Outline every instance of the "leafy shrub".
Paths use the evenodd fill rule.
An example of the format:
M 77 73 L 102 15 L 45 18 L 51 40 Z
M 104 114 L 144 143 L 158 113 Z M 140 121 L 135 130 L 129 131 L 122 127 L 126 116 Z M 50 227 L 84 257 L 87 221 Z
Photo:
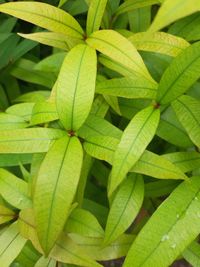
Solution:
M 129 0 L 125 1 L 113 0 L 63 0 L 44 3 L 26 1 L 5 3 L 1 1 L 0 32 L 0 66 L 2 75 L 0 81 L 0 216 L 1 229 L 0 242 L 0 266 L 52 267 L 59 266 L 84 266 L 88 267 L 107 266 L 110 262 L 116 266 L 122 262 L 116 259 L 125 258 L 123 267 L 166 267 L 183 258 L 196 267 L 200 267 L 200 247 L 198 240 L 200 229 L 200 104 L 199 82 L 200 72 L 200 0 Z M 17 35 L 13 32 L 24 32 Z

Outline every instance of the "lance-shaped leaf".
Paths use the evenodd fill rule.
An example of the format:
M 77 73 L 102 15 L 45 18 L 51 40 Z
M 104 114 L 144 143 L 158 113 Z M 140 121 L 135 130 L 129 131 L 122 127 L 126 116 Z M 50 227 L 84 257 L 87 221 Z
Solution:
M 144 174 L 155 178 L 162 179 L 187 179 L 182 170 L 182 167 L 180 170 L 177 162 L 178 166 L 174 165 L 171 161 L 163 157 L 149 151 L 145 150 L 138 161 L 136 163 L 130 170 L 130 172 L 134 172 Z M 104 137 L 100 136 L 94 137 L 89 137 L 85 143 L 84 141 L 84 148 L 87 153 L 93 157 L 98 159 L 107 161 L 108 163 L 113 164 L 113 155 L 116 150 L 119 143 L 118 139 L 105 136 Z
M 192 265 L 190 266 L 196 267 L 200 266 L 200 246 L 198 242 L 195 241 L 191 243 L 182 254 L 185 259 Z
M 138 78 L 134 79 L 128 77 L 126 78 L 120 78 L 107 80 L 102 82 L 98 83 L 96 89 L 96 93 L 97 93 L 114 96 L 129 98 L 140 98 L 155 99 L 157 91 L 157 85 L 154 83 L 150 81 L 143 79 Z
M 200 177 L 192 177 L 190 181 L 186 181 L 180 184 L 160 206 L 154 213 L 138 235 L 129 251 L 124 264 L 124 267 L 137 267 L 141 266 L 145 267 L 154 266 L 165 267 L 170 265 L 198 235 L 200 231 L 200 212 L 199 214 L 200 206 Z
M 19 162 L 21 162 L 21 164 L 30 164 L 32 161 L 32 154 L 12 154 L 8 153 L 10 154 L 0 154 L 0 167 L 17 166 L 19 165 Z
M 36 263 L 34 266 L 35 267 L 56 267 L 57 263 L 56 260 L 55 260 L 51 258 L 45 258 L 43 255 Z
M 26 128 L 28 125 L 28 123 L 22 118 L 21 117 L 8 114 L 4 113 L 0 113 L 0 130 L 9 130 L 13 129 Z
M 82 248 L 79 247 L 71 238 L 66 235 L 63 234 L 60 239 L 56 242 L 56 244 L 51 252 L 50 256 L 58 261 L 64 262 L 65 263 L 74 264 L 79 266 L 88 267 L 101 267 L 102 265 L 96 262 L 87 255 Z
M 182 0 L 160 0 L 160 2 L 164 2 L 163 3 L 156 16 L 149 30 L 154 32 L 157 31 L 175 21 L 181 18 L 191 14 L 200 10 L 200 4 L 199 0 L 192 0 L 188 1 Z
M 189 44 L 189 43 L 182 38 L 163 32 L 147 33 L 143 32 L 145 33 L 139 33 L 132 35 L 129 39 L 134 45 L 138 50 L 150 51 L 153 52 L 160 53 L 171 56 L 175 57 L 191 44 Z
M 200 162 L 200 153 L 195 151 L 189 151 L 185 152 L 180 152 L 168 153 L 161 156 L 169 160 L 174 164 L 183 172 L 189 172 L 199 168 Z
M 0 205 L 0 224 L 2 224 L 11 220 L 15 218 L 15 212 L 7 207 L 1 204 Z
M 18 227 L 16 223 L 12 223 L 0 236 L 0 257 L 1 267 L 8 267 L 18 255 L 21 251 L 25 244 L 27 240 L 21 236 L 18 230 Z
M 53 32 L 59 33 L 77 38 L 82 38 L 83 34 L 83 30 L 75 19 L 71 15 L 64 11 L 51 5 L 45 3 L 31 2 L 22 2 L 18 1 L 20 2 L 0 4 L 0 12 L 2 12 L 14 16 L 18 18 L 29 22 Z
M 151 81 L 154 82 L 147 69 L 141 57 L 134 46 L 133 46 L 131 42 L 120 34 L 112 30 L 102 30 L 92 33 L 90 36 L 86 41 L 89 45 L 102 53 L 110 58 L 114 61 L 119 62 L 123 67 L 129 71 L 135 76 L 139 76 Z
M 89 6 L 87 18 L 87 22 L 86 31 L 88 36 L 93 32 L 99 30 L 101 23 L 104 12 L 106 7 L 107 1 L 108 0 L 95 0 L 91 1 Z
M 200 101 L 193 98 L 189 96 L 184 95 L 180 97 L 176 100 L 177 101 L 172 102 L 172 106 L 179 120 L 187 132 L 190 138 L 197 147 L 200 147 Z
M 36 32 L 38 33 L 25 34 L 19 33 L 17 34 L 24 38 L 38 42 L 43 44 L 61 49 L 66 51 L 70 50 L 71 47 L 77 43 L 80 43 L 81 41 L 80 39 L 70 38 L 70 37 L 60 33 L 46 32 Z
M 39 242 L 38 236 L 36 231 L 34 214 L 33 209 L 23 209 L 19 214 L 18 225 L 20 233 L 23 237 L 31 241 L 31 242 L 36 249 L 36 250 L 42 254 L 44 253 Z
M 133 0 L 129 0 L 127 1 L 126 1 L 122 4 L 120 5 L 116 11 L 115 15 L 117 16 L 126 12 L 129 12 L 134 10 L 140 8 L 153 5 L 154 4 L 158 4 L 161 2 L 158 0 L 136 0 L 138 1 Z
M 200 41 L 187 48 L 180 54 L 175 58 L 166 70 L 163 75 L 159 84 L 158 89 L 157 101 L 162 104 L 166 104 L 170 102 L 178 97 L 189 89 L 193 85 L 200 75 L 198 70 L 200 67 Z
M 152 107 L 147 107 L 135 115 L 124 131 L 120 142 L 115 152 L 113 161 L 113 165 L 110 178 L 109 190 L 108 192 L 110 196 L 113 192 L 119 185 L 125 177 L 130 170 L 139 159 L 150 142 L 154 136 L 159 122 L 160 114 L 159 110 Z
M 24 208 L 32 206 L 32 203 L 29 197 L 28 190 L 28 184 L 24 181 L 6 170 L 2 169 L 0 169 L 0 193 L 5 200 L 15 207 L 19 209 L 24 209 Z
M 91 48 L 89 46 L 80 44 L 75 47 L 69 52 L 64 61 L 57 81 L 56 98 L 56 103 L 59 116 L 62 123 L 67 130 L 78 130 L 83 123 L 86 119 L 90 111 L 94 96 L 95 88 L 97 61 L 96 56 L 96 52 Z
M 128 227 L 132 224 L 140 209 L 143 201 L 144 191 L 144 186 L 143 179 L 141 175 L 137 175 L 131 174 L 123 183 L 119 188 L 112 202 L 106 225 L 104 244 L 108 244 L 115 240 L 128 229 Z
M 75 195 L 80 175 L 83 154 L 81 145 L 77 137 L 71 137 L 65 136 L 54 143 L 46 155 L 40 167 L 36 183 L 34 197 L 34 208 L 37 230 L 40 242 L 43 249 L 46 254 L 51 250 L 63 228 L 69 212 L 73 199 Z
M 74 233 L 85 236 L 92 237 L 103 237 L 104 233 L 103 229 L 102 228 L 97 220 L 93 214 L 86 210 L 82 209 L 76 209 L 74 210 L 73 210 L 68 219 L 64 229 L 66 231 L 64 232 Z
M 79 235 L 71 234 L 70 235 L 70 236 L 73 240 L 80 248 L 81 250 L 82 248 L 86 254 L 92 259 L 94 259 L 100 261 L 105 261 L 120 258 L 126 255 L 128 250 L 130 247 L 135 237 L 134 235 L 130 235 L 124 234 L 120 236 L 117 240 L 113 242 L 109 245 L 105 247 L 102 247 L 103 238 L 98 238 L 84 237 Z
M 0 153 L 37 153 L 44 152 L 48 151 L 49 147 L 53 141 L 65 135 L 66 134 L 64 131 L 56 129 L 40 128 L 31 128 L 29 129 L 17 129 L 13 132 L 12 130 L 4 130 L 0 131 Z

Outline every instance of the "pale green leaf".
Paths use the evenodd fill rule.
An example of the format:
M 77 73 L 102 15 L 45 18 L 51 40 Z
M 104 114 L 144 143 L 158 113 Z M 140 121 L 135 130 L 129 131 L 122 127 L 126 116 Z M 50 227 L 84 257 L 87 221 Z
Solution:
M 61 49 L 67 51 L 71 48 L 76 44 L 80 43 L 81 41 L 80 39 L 76 39 L 65 35 L 60 33 L 46 32 L 36 32 L 38 33 L 25 34 L 19 33 L 17 34 L 24 38 L 38 42 L 43 44 Z
M 67 130 L 77 130 L 83 124 L 87 117 L 91 108 L 94 96 L 95 89 L 96 73 L 96 65 L 97 63 L 95 50 L 86 45 L 81 45 L 76 46 L 69 52 L 64 61 L 57 81 L 56 99 L 56 103 L 59 116 L 62 123 Z
M 199 0 L 191 0 L 187 1 L 183 0 L 166 0 L 164 1 L 162 0 L 163 3 L 158 12 L 153 22 L 150 27 L 149 31 L 157 31 L 163 28 L 173 22 L 181 18 L 189 15 L 200 10 L 200 4 Z
M 121 64 L 121 65 L 135 76 L 139 76 L 151 81 L 152 82 L 154 82 L 147 69 L 141 57 L 134 46 L 133 46 L 131 42 L 120 34 L 112 30 L 102 30 L 92 33 L 90 36 L 86 41 L 89 45 L 102 53 L 110 58 L 114 61 Z
M 55 262 L 57 261 L 51 258 L 45 258 L 43 255 L 37 262 L 34 266 L 35 267 L 56 267 L 57 262 Z
M 141 266 L 145 267 L 154 266 L 165 267 L 170 265 L 198 235 L 200 231 L 200 216 L 199 212 L 200 208 L 200 181 L 199 177 L 193 177 L 190 181 L 186 181 L 180 184 L 160 206 L 154 213 L 146 224 L 142 229 L 133 243 L 129 251 L 123 266 L 126 267 L 132 266 L 133 267 Z
M 179 54 L 186 48 L 190 45 L 188 42 L 181 38 L 164 32 L 147 33 L 145 32 L 143 33 L 139 33 L 135 34 L 128 38 L 138 50 L 148 51 L 153 52 L 159 53 L 175 57 Z
M 172 106 L 179 120 L 187 132 L 190 138 L 194 144 L 198 147 L 200 147 L 200 101 L 196 99 L 189 96 L 183 95 L 176 100 L 172 102 Z
M 2 12 L 11 15 L 39 26 L 53 32 L 59 33 L 77 38 L 82 38 L 83 33 L 82 29 L 78 23 L 71 15 L 64 11 L 51 5 L 45 3 L 31 2 L 22 2 L 18 2 L 5 3 L 0 5 L 0 12 Z
M 198 70 L 200 67 L 200 41 L 187 48 L 173 60 L 162 76 L 160 83 L 158 87 L 157 101 L 162 104 L 166 104 L 170 102 L 178 97 L 189 89 L 196 81 L 200 75 Z
M 29 197 L 28 188 L 28 184 L 24 181 L 6 170 L 1 168 L 0 171 L 0 193 L 5 200 L 15 207 L 19 209 L 23 209 L 32 206 L 32 203 L 30 198 Z
M 176 166 L 184 173 L 192 171 L 200 167 L 200 153 L 195 151 L 188 151 L 186 152 L 178 152 L 170 153 L 162 155 L 162 157 L 167 159 L 173 163 Z
M 13 129 L 26 128 L 28 125 L 24 119 L 18 116 L 8 114 L 4 113 L 0 113 L 0 130 L 9 130 Z
M 56 244 L 51 252 L 50 256 L 58 261 L 66 263 L 73 264 L 85 267 L 101 267 L 102 265 L 96 262 L 84 252 L 85 251 L 73 242 L 71 238 L 66 235 L 63 234 L 60 238 L 56 243 Z
M 110 178 L 109 191 L 110 196 L 113 192 L 122 181 L 130 170 L 139 159 L 150 142 L 154 136 L 159 122 L 160 113 L 158 109 L 154 109 L 154 107 L 148 107 L 137 113 L 133 118 L 124 131 L 120 142 L 114 154 L 113 165 Z
M 0 204 L 0 224 L 2 224 L 6 222 L 11 221 L 14 217 L 15 219 L 15 215 L 14 211 L 13 211 L 7 207 L 3 205 Z
M 113 242 L 109 245 L 105 247 L 102 247 L 103 238 L 95 238 L 83 237 L 78 235 L 70 234 L 70 236 L 73 240 L 90 258 L 95 260 L 104 261 L 116 259 L 125 256 L 133 241 L 135 236 L 131 235 L 122 234 L 117 240 Z
M 23 209 L 19 214 L 18 225 L 20 233 L 23 237 L 31 241 L 36 250 L 42 254 L 44 253 L 39 242 L 39 241 L 35 226 L 35 221 L 33 209 Z
M 52 142 L 57 139 L 65 135 L 65 132 L 61 130 L 57 129 L 39 128 L 32 128 L 28 129 L 16 129 L 13 134 L 13 130 L 4 130 L 0 131 L 0 153 L 37 153 L 49 151 L 48 150 Z
M 93 32 L 99 30 L 103 16 L 106 7 L 107 1 L 108 0 L 93 0 L 92 2 L 91 0 L 88 11 L 87 20 L 86 31 L 88 36 Z
M 78 208 L 78 209 L 73 210 L 68 219 L 64 229 L 65 232 L 74 233 L 85 236 L 92 237 L 103 237 L 104 233 L 104 232 L 102 228 L 97 220 L 93 214 L 88 211 L 81 209 Z
M 136 0 L 138 1 L 134 0 L 129 0 L 127 1 L 126 1 L 122 4 L 120 5 L 116 11 L 115 15 L 117 16 L 126 12 L 129 12 L 134 10 L 140 8 L 153 5 L 155 4 L 159 4 L 161 2 L 158 0 Z
M 96 89 L 96 93 L 100 93 L 101 94 L 115 96 L 129 98 L 142 98 L 153 99 L 156 97 L 157 89 L 157 85 L 154 83 L 150 81 L 144 79 L 138 78 L 132 78 L 126 77 L 128 78 L 119 78 L 107 80 L 102 82 L 98 83 Z
M 20 235 L 18 229 L 18 227 L 16 223 L 12 223 L 0 236 L 0 259 L 1 267 L 9 267 L 10 265 L 13 261 L 16 258 L 23 248 L 27 240 Z
M 143 201 L 144 193 L 144 186 L 143 179 L 141 175 L 135 175 L 131 174 L 122 184 L 116 194 L 112 202 L 106 225 L 104 244 L 108 244 L 116 240 L 120 235 L 124 233 L 133 222 L 139 211 L 141 207 Z
M 40 167 L 36 183 L 34 197 L 34 208 L 37 231 L 41 245 L 45 253 L 48 254 L 56 241 L 63 228 L 68 215 L 71 204 L 75 195 L 80 175 L 83 154 L 81 145 L 77 137 L 71 137 L 65 136 L 54 143 L 46 155 Z
M 199 243 L 198 243 L 194 241 L 194 242 L 191 243 L 182 254 L 187 261 L 188 262 L 194 267 L 199 267 L 200 265 L 200 247 Z

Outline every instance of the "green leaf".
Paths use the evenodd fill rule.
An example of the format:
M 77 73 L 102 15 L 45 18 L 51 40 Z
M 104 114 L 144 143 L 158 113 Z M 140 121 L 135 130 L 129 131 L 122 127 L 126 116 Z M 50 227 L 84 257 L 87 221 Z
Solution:
M 194 144 L 198 147 L 200 147 L 200 101 L 193 98 L 189 96 L 184 95 L 180 97 L 176 100 L 177 101 L 172 102 L 172 106 L 179 120 L 187 132 L 190 138 Z
M 187 261 L 188 262 L 194 267 L 198 267 L 200 264 L 200 247 L 199 243 L 198 243 L 194 241 L 194 242 L 191 243 L 182 254 Z
M 87 18 L 87 22 L 86 31 L 88 36 L 93 32 L 99 30 L 103 16 L 106 7 L 107 1 L 108 0 L 94 0 L 92 1 L 91 1 L 89 6 Z
M 0 131 L 0 153 L 37 153 L 49 151 L 48 150 L 52 142 L 57 139 L 65 135 L 65 132 L 61 130 L 57 129 L 39 128 L 31 128 L 29 129 L 16 129 L 14 133 L 14 135 L 12 130 L 4 130 Z
M 131 72 L 133 76 L 139 77 L 143 76 L 142 77 L 152 82 L 154 82 L 147 69 L 141 57 L 135 48 L 129 40 L 128 40 L 120 34 L 112 30 L 102 30 L 92 33 L 90 36 L 86 41 L 89 45 L 110 58 L 116 62 L 121 64 L 124 68 Z
M 29 22 L 53 32 L 59 33 L 73 37 L 78 38 L 82 38 L 83 33 L 82 29 L 76 20 L 70 15 L 64 11 L 51 5 L 43 3 L 33 2 L 24 2 L 6 3 L 0 5 L 0 12 L 2 12 L 14 16 L 18 18 Z
M 144 185 L 143 180 L 141 175 L 134 175 L 132 174 L 123 182 L 116 194 L 112 202 L 106 225 L 104 244 L 108 244 L 115 240 L 128 229 L 128 227 L 132 224 L 140 209 L 143 201 L 144 191 Z
M 162 104 L 167 104 L 178 97 L 189 89 L 195 82 L 199 78 L 200 74 L 199 74 L 198 70 L 200 66 L 200 41 L 187 48 L 173 60 L 162 76 L 160 83 L 158 87 L 157 101 Z
M 149 31 L 157 31 L 175 21 L 181 18 L 189 15 L 200 10 L 200 4 L 198 0 L 192 0 L 188 1 L 182 0 L 166 0 L 164 1 L 162 0 L 163 3 L 150 27 Z
M 35 221 L 33 209 L 23 209 L 19 214 L 18 224 L 20 233 L 23 237 L 31 241 L 36 250 L 42 254 L 44 254 L 44 253 L 40 245 L 38 237 L 35 226 Z
M 120 78 L 107 80 L 102 82 L 98 83 L 96 89 L 96 93 L 100 93 L 101 94 L 115 96 L 129 98 L 142 98 L 153 99 L 156 97 L 157 89 L 157 85 L 154 83 L 144 79 L 138 78 L 132 78 L 126 77 L 128 78 Z
M 104 233 L 103 229 L 102 228 L 97 220 L 93 214 L 88 211 L 81 209 L 78 208 L 78 209 L 73 210 L 68 219 L 64 229 L 66 231 L 64 232 L 74 233 L 85 236 L 92 237 L 103 237 Z
M 33 107 L 34 105 L 34 103 L 33 103 L 27 102 L 29 103 L 21 103 L 13 105 L 6 109 L 6 113 L 12 115 L 21 117 L 26 121 L 30 121 L 31 116 Z
M 73 242 L 71 238 L 65 235 L 62 235 L 60 239 L 56 242 L 56 244 L 51 252 L 50 256 L 58 261 L 66 263 L 73 264 L 80 266 L 91 267 L 101 267 L 102 265 L 98 263 L 93 260 L 85 253 L 83 249 L 76 245 L 75 242 Z
M 11 173 L 1 168 L 0 171 L 0 193 L 4 199 L 8 202 L 13 206 L 19 209 L 23 209 L 32 206 L 32 203 L 28 193 L 28 184 Z
M 95 51 L 87 45 L 81 45 L 78 45 L 69 52 L 64 61 L 57 81 L 56 102 L 59 117 L 62 123 L 67 130 L 77 130 L 83 124 L 87 117 L 91 108 L 94 96 L 95 89 L 96 73 L 96 63 L 97 65 L 96 55 Z
M 35 125 L 44 123 L 56 120 L 58 119 L 58 115 L 55 104 L 51 102 L 39 102 L 35 104 L 32 111 L 32 114 L 30 123 L 31 125 Z
M 175 57 L 179 54 L 186 48 L 190 45 L 188 42 L 181 38 L 164 32 L 159 32 L 149 33 L 143 32 L 145 33 L 139 33 L 135 34 L 128 38 L 138 50 L 155 52 L 158 53 L 165 54 L 170 56 Z
M 126 267 L 132 266 L 133 267 L 141 266 L 145 267 L 150 266 L 154 266 L 165 267 L 170 265 L 198 235 L 200 231 L 200 216 L 199 212 L 200 208 L 200 181 L 199 177 L 193 177 L 190 181 L 186 181 L 180 184 L 154 213 L 138 235 L 129 251 L 123 266 Z
M 143 153 L 145 149 L 150 142 L 154 136 L 159 122 L 160 113 L 158 109 L 154 109 L 154 107 L 149 107 L 144 109 L 136 114 L 128 125 L 124 131 L 120 142 L 115 152 L 113 162 L 112 172 L 111 172 L 109 188 L 109 194 L 110 196 L 113 192 L 122 181 L 130 170 L 139 159 Z
M 80 39 L 70 38 L 68 38 L 70 37 L 60 33 L 46 32 L 39 32 L 35 33 L 27 34 L 18 33 L 18 35 L 24 38 L 38 42 L 43 44 L 61 49 L 66 51 L 70 50 L 71 47 L 77 43 L 80 43 L 81 41 Z
M 57 261 L 51 258 L 45 258 L 43 255 L 37 262 L 34 266 L 35 267 L 56 267 L 57 262 L 55 262 Z
M 5 206 L 0 204 L 0 224 L 2 224 L 10 221 L 15 218 L 15 214 L 14 211 Z
M 11 115 L 4 113 L 0 113 L 0 130 L 9 130 L 13 129 L 26 128 L 28 125 L 23 118 L 17 116 Z
M 54 143 L 46 155 L 40 167 L 36 183 L 34 198 L 34 208 L 37 230 L 40 242 L 43 249 L 46 254 L 51 250 L 63 228 L 69 212 L 70 207 L 74 198 L 79 180 L 82 162 L 83 154 L 81 145 L 77 137 L 71 137 L 65 136 Z
M 108 136 L 116 138 L 120 138 L 122 134 L 121 130 L 106 120 L 98 116 L 93 115 L 89 115 L 87 119 L 83 125 L 78 131 L 78 135 L 83 138 L 87 140 L 89 139 L 87 138 L 98 136 Z
M 138 1 L 133 0 L 129 0 L 127 1 L 126 1 L 122 4 L 120 5 L 116 11 L 115 16 L 117 16 L 126 12 L 129 12 L 134 10 L 140 8 L 153 5 L 155 4 L 159 4 L 161 2 L 158 0 L 136 0 Z
M 129 24 L 131 32 L 142 32 L 146 31 L 149 27 L 151 22 L 151 6 L 147 6 L 145 7 L 136 9 L 130 12 L 128 12 Z
M 192 171 L 198 168 L 199 168 L 200 160 L 200 153 L 199 153 L 195 151 L 189 151 L 185 152 L 180 152 L 168 153 L 161 156 L 167 159 L 177 166 L 181 171 L 185 173 L 188 172 Z
M 18 255 L 21 251 L 25 244 L 27 240 L 22 237 L 19 233 L 17 224 L 16 223 L 12 223 L 0 236 L 0 257 L 1 267 L 8 267 Z
M 81 250 L 82 248 L 86 254 L 92 259 L 94 259 L 100 261 L 104 261 L 116 259 L 125 256 L 132 242 L 133 242 L 134 236 L 125 234 L 121 235 L 118 239 L 111 244 L 105 247 L 102 247 L 103 238 L 97 238 L 83 237 L 78 235 L 70 234 L 70 236 L 73 240 L 80 248 Z
M 19 165 L 19 162 L 21 162 L 21 164 L 30 164 L 32 161 L 32 154 L 12 154 L 8 153 L 10 154 L 0 154 L 0 167 L 4 167 L 17 166 Z

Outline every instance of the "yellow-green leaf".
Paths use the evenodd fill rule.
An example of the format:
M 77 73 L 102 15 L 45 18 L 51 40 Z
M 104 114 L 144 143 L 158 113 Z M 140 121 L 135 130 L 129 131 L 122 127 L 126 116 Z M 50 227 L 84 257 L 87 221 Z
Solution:
M 160 114 L 159 110 L 152 107 L 147 107 L 135 115 L 124 131 L 120 142 L 114 154 L 113 165 L 110 178 L 109 188 L 108 192 L 110 196 L 113 192 L 119 185 L 122 182 L 126 175 L 134 165 L 139 159 L 150 142 L 154 136 L 159 122 Z
M 0 168 L 0 193 L 5 200 L 15 207 L 19 209 L 23 209 L 32 206 L 32 203 L 28 193 L 28 185 L 24 180 L 20 179 L 13 174 L 4 169 Z
M 15 217 L 15 215 L 14 211 L 5 206 L 1 204 L 0 205 L 0 224 L 2 224 L 11 220 Z
M 95 88 L 97 62 L 95 50 L 86 45 L 80 44 L 73 48 L 67 55 L 64 61 L 57 81 L 56 98 L 56 103 L 59 116 L 62 123 L 67 130 L 77 130 L 83 124 L 87 117 L 91 108 L 94 96 Z
M 8 267 L 18 255 L 21 251 L 25 244 L 27 240 L 21 236 L 18 230 L 18 227 L 16 223 L 12 223 L 0 236 L 0 259 L 1 267 Z
M 122 184 L 116 194 L 112 202 L 106 225 L 104 244 L 108 244 L 116 240 L 120 235 L 124 233 L 133 222 L 139 211 L 141 207 L 143 201 L 144 191 L 144 186 L 143 179 L 141 175 L 137 175 L 131 174 Z
M 138 50 L 141 50 L 153 52 L 164 54 L 175 57 L 191 44 L 189 44 L 189 43 L 182 38 L 163 32 L 159 32 L 149 33 L 143 32 L 145 33 L 137 33 L 128 38 L 134 45 Z
M 102 18 L 106 7 L 107 1 L 108 0 L 95 0 L 91 1 L 89 6 L 87 18 L 87 22 L 86 31 L 88 36 L 93 32 L 98 30 L 101 24 Z
M 83 30 L 79 24 L 71 15 L 64 11 L 51 5 L 45 3 L 31 2 L 33 1 L 27 2 L 22 2 L 13 2 L 2 4 L 0 6 L 0 12 L 2 12 L 14 16 L 18 18 L 29 22 L 53 32 L 59 33 L 73 37 L 78 38 L 82 38 L 83 34 Z
M 172 106 L 179 120 L 187 132 L 190 138 L 195 145 L 200 148 L 200 101 L 194 98 L 189 96 L 183 95 L 176 100 L 172 102 Z
M 90 36 L 86 41 L 89 45 L 104 54 L 109 57 L 114 61 L 118 62 L 135 76 L 139 76 L 151 81 L 153 81 L 153 79 L 150 75 L 141 57 L 134 46 L 132 44 L 128 39 L 124 37 L 120 34 L 119 33 L 112 30 L 103 30 L 92 33 Z
M 167 104 L 178 97 L 189 89 L 196 81 L 200 76 L 199 70 L 200 66 L 200 42 L 197 42 L 187 48 L 174 59 L 165 71 L 162 77 L 158 87 L 157 101 L 162 104 Z
M 162 204 L 157 209 L 142 229 L 133 243 L 127 255 L 124 265 L 124 267 L 143 267 L 156 266 L 163 267 L 170 266 L 173 262 L 185 249 L 198 235 L 200 231 L 200 212 L 199 214 L 200 206 L 200 177 L 196 176 L 191 178 L 190 181 L 186 181 L 180 184 Z
M 158 12 L 149 30 L 154 32 L 159 30 L 163 28 L 173 22 L 181 18 L 189 15 L 200 10 L 200 4 L 199 0 L 166 0 L 164 1 L 162 0 L 163 3 Z
M 66 136 L 56 141 L 52 146 L 46 155 L 40 167 L 36 183 L 34 197 L 34 208 L 37 232 L 42 247 L 45 253 L 48 254 L 52 248 L 63 228 L 68 215 L 71 204 L 75 195 L 80 175 L 83 154 L 81 145 L 77 137 L 73 137 L 69 138 L 66 134 Z

